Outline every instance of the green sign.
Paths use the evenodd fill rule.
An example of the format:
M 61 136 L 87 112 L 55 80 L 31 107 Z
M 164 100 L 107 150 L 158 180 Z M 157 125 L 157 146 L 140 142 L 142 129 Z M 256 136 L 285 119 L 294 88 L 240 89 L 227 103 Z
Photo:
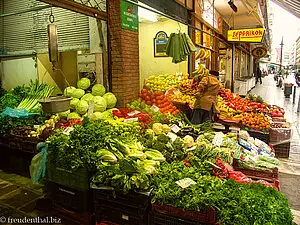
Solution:
M 138 30 L 138 6 L 127 2 L 123 0 L 121 2 L 121 23 L 122 29 L 130 30 L 133 31 L 137 32 Z

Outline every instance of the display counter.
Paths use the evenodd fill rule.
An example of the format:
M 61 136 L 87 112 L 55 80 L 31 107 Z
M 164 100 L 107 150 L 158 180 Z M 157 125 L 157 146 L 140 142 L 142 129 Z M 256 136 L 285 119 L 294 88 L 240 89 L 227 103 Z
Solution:
M 239 79 L 234 81 L 234 93 L 238 94 L 242 96 L 246 96 L 251 89 L 255 87 L 255 79 L 253 76 L 252 78 L 244 79 Z

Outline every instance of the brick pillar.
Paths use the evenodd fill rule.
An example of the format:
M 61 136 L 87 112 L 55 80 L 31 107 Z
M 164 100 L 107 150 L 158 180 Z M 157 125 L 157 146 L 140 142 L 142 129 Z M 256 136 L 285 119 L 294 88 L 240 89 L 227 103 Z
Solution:
M 124 107 L 128 103 L 138 98 L 139 90 L 139 36 L 138 32 L 131 31 L 122 29 L 121 24 L 120 0 L 108 0 L 109 7 L 108 12 L 109 18 L 108 25 L 109 23 L 111 49 L 110 47 L 112 62 L 112 92 L 117 96 L 118 102 L 117 107 Z

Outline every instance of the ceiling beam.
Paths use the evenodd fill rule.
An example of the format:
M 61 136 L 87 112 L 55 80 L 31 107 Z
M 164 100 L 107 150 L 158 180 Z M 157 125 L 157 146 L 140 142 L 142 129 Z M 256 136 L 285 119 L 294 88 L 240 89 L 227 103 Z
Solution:
M 107 13 L 99 10 L 82 4 L 71 0 L 37 0 L 57 7 L 58 7 L 73 11 L 74 12 L 82 14 L 93 17 L 98 19 L 107 21 Z

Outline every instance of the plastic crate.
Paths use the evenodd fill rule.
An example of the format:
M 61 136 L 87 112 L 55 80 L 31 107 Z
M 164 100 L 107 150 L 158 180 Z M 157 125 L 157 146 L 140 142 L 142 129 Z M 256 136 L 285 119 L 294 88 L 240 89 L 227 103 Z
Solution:
M 49 162 L 47 164 L 47 172 L 48 180 L 54 183 L 60 184 L 68 187 L 80 190 L 88 190 L 89 188 L 89 179 L 90 177 L 88 171 L 84 168 L 80 168 L 75 171 L 72 171 L 66 170 L 62 168 L 56 167 L 53 163 Z
M 7 146 L 8 146 L 9 142 L 9 140 L 8 136 L 0 136 L 0 145 Z
M 291 139 L 292 135 L 291 136 L 292 129 L 290 128 L 271 128 L 270 131 L 270 142 L 273 143 L 287 142 Z
M 279 158 L 289 158 L 290 148 L 290 142 L 286 142 L 286 143 L 279 144 L 277 145 L 273 145 L 273 147 L 275 151 L 275 156 Z
M 91 193 L 89 190 L 85 191 L 77 190 L 69 187 L 54 183 L 50 182 L 49 182 L 47 186 L 47 191 L 49 196 L 55 203 L 59 204 L 64 207 L 77 211 L 84 212 L 82 211 L 87 212 L 91 211 L 92 207 L 92 202 Z
M 104 219 L 108 220 L 121 225 L 148 225 L 148 217 L 149 211 L 136 208 L 130 207 L 121 206 L 117 204 L 113 204 L 105 202 L 107 203 L 105 204 L 97 205 L 97 204 L 93 206 L 95 207 L 94 212 L 96 217 L 96 221 L 100 221 Z
M 75 211 L 71 209 L 65 207 L 57 203 L 53 202 L 52 207 L 53 214 L 56 218 L 61 220 L 62 221 L 58 222 L 54 224 L 74 225 L 95 225 L 95 220 L 93 215 L 89 212 L 81 212 Z
M 278 179 L 278 168 L 274 168 L 273 170 L 261 170 L 245 168 L 239 167 L 237 159 L 234 159 L 233 164 L 233 166 L 234 170 L 239 171 L 251 178 L 258 178 L 263 179 L 265 178 L 270 179 L 274 179 L 272 178 Z
M 193 221 L 188 220 L 184 220 L 184 219 L 167 215 L 156 212 L 151 212 L 149 215 L 149 224 L 152 225 L 206 225 L 205 223 L 201 223 Z M 219 223 L 213 223 L 216 225 Z
M 199 222 L 205 224 L 215 224 L 216 222 L 216 210 L 212 207 L 211 207 L 207 210 L 203 212 L 199 212 L 190 210 L 184 210 L 183 208 L 179 208 L 171 206 L 165 205 L 153 204 L 152 207 L 152 211 L 154 211 L 171 216 L 177 217 L 180 218 L 187 220 Z
M 98 189 L 92 188 L 93 191 L 94 211 L 98 222 L 104 219 L 120 224 L 127 225 L 148 225 L 148 216 L 150 208 L 150 198 L 149 193 L 142 193 L 132 192 L 125 194 L 120 192 L 116 192 L 112 189 Z
M 114 203 L 121 205 L 126 206 L 137 208 L 150 208 L 151 205 L 150 202 L 151 201 L 149 192 L 130 192 L 126 194 L 116 191 L 112 188 L 98 188 L 92 187 L 93 199 L 95 203 L 97 203 L 102 204 L 103 202 Z
M 266 143 L 267 144 L 271 143 L 270 142 L 270 134 L 268 133 L 264 134 L 264 133 L 252 131 L 248 131 L 249 135 L 254 138 L 258 139 Z

